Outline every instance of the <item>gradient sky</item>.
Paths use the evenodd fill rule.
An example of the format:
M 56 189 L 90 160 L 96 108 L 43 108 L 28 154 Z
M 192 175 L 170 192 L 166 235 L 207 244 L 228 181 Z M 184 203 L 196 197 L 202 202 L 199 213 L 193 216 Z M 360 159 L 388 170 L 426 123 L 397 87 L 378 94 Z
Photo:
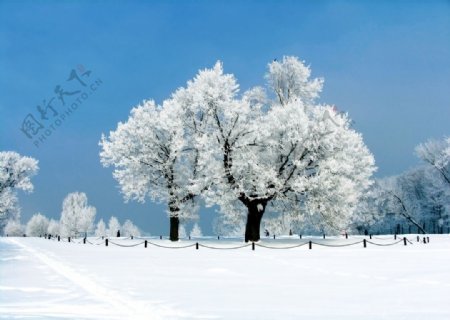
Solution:
M 440 138 L 449 134 L 450 106 L 450 1 L 139 1 L 0 1 L 0 150 L 11 150 L 39 159 L 40 171 L 34 179 L 35 190 L 33 194 L 20 194 L 23 223 L 35 213 L 41 212 L 49 217 L 59 218 L 63 199 L 69 192 L 82 191 L 87 193 L 90 203 L 97 208 L 97 217 L 107 220 L 113 214 L 123 221 L 129 217 L 145 231 L 154 234 L 168 234 L 168 224 L 164 205 L 131 203 L 124 204 L 111 170 L 100 166 L 98 142 L 102 133 L 107 133 L 116 127 L 118 121 L 125 121 L 131 108 L 144 99 L 152 98 L 160 102 L 178 87 L 183 85 L 200 69 L 213 66 L 216 60 L 223 60 L 225 71 L 235 74 L 243 90 L 255 85 L 263 85 L 267 63 L 284 55 L 296 55 L 310 64 L 314 75 L 326 78 L 321 100 L 348 112 L 376 159 L 379 177 L 401 173 L 419 163 L 414 154 L 414 146 L 430 138 Z M 69 86 L 68 78 L 70 71 L 81 65 L 92 72 L 89 78 L 102 80 L 96 91 L 37 148 L 20 129 L 24 118 L 30 113 L 40 118 L 35 107 L 54 96 L 55 85 Z M 202 228 L 209 234 L 213 212 L 202 210 Z

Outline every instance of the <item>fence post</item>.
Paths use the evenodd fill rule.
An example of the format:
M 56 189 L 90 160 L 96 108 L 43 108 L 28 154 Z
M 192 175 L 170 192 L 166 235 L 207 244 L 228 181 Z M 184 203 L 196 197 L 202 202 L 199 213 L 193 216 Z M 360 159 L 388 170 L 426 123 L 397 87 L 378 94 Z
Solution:
M 430 241 L 430 239 L 431 238 L 427 237 L 427 243 L 431 242 Z
M 254 252 L 255 248 L 255 244 L 256 243 L 252 242 L 252 249 Z
M 309 248 L 311 251 L 312 247 L 312 241 L 309 241 Z
M 346 231 L 345 236 L 345 238 L 348 239 L 348 233 Z
M 83 244 L 86 244 L 86 238 L 83 238 Z
M 405 247 L 407 244 L 407 239 L 408 238 L 404 237 L 403 240 Z
M 131 240 L 133 240 L 133 236 L 131 234 Z
M 58 243 L 60 240 L 60 236 L 58 234 Z
M 417 242 L 420 242 L 420 238 L 421 237 L 417 236 Z
M 145 248 L 147 248 L 147 244 L 148 244 L 146 239 L 144 243 Z
M 323 239 L 325 239 L 325 234 L 323 234 Z
M 273 239 L 276 239 L 275 233 L 273 236 Z
M 300 239 L 302 239 L 302 234 L 299 235 Z
M 366 239 L 363 239 L 363 245 L 365 249 L 367 247 L 367 243 Z
M 371 235 L 370 233 L 369 238 L 372 239 L 372 234 Z
M 68 237 L 68 241 L 70 244 L 71 239 L 72 238 Z
M 199 248 L 199 245 L 197 241 L 196 243 L 196 250 L 200 249 Z
M 426 237 L 423 237 L 423 243 L 427 244 L 426 243 Z
M 397 240 L 397 234 L 395 232 L 394 236 L 394 240 Z
M 108 239 L 105 239 L 105 246 L 108 246 Z
M 220 236 L 216 237 L 219 239 L 217 240 L 220 240 Z
M 160 235 L 160 240 L 162 240 L 162 235 Z

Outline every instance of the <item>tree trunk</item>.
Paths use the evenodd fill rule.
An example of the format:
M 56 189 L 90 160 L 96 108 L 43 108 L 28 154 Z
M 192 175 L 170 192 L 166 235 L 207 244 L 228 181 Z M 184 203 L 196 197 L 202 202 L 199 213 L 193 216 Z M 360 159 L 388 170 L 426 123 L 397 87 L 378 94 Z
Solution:
M 247 218 L 245 234 L 245 242 L 254 241 L 260 241 L 260 226 L 263 214 L 264 214 L 265 208 L 267 201 L 252 201 L 247 204 L 248 213 Z
M 178 241 L 179 239 L 179 219 L 177 216 L 174 216 L 170 217 L 170 240 L 173 241 Z

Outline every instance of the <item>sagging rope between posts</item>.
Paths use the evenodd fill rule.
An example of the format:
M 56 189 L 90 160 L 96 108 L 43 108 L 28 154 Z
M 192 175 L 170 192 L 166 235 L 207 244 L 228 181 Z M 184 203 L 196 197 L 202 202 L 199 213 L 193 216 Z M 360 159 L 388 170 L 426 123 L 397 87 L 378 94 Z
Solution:
M 214 250 L 233 250 L 245 248 L 251 246 L 254 251 L 256 246 L 267 249 L 275 249 L 279 250 L 299 248 L 308 244 L 311 251 L 313 245 L 336 248 L 354 246 L 362 243 L 364 248 L 369 244 L 382 247 L 393 246 L 403 242 L 404 245 L 413 244 L 411 240 L 405 237 L 402 238 L 397 241 L 390 243 L 378 243 L 365 239 L 356 242 L 340 244 L 334 244 L 318 242 L 312 240 L 289 246 L 272 246 L 256 242 L 254 242 L 242 245 L 229 247 L 217 247 L 200 243 L 198 242 L 182 246 L 168 246 L 159 244 L 146 240 L 131 244 L 121 244 L 116 241 L 125 241 L 134 238 L 132 237 L 112 240 L 106 237 L 102 242 L 95 243 L 90 241 L 86 238 L 79 240 L 72 239 L 68 236 L 67 240 L 59 237 L 47 238 L 56 241 L 56 238 L 64 242 L 80 244 L 102 245 L 108 246 L 109 244 L 121 247 L 136 247 L 144 244 L 145 249 L 149 245 L 166 249 L 183 249 L 195 247 L 197 251 L 201 247 Z M 429 236 L 427 242 L 425 237 L 423 242 L 425 244 L 429 242 Z M 94 240 L 99 240 L 103 237 L 99 237 Z

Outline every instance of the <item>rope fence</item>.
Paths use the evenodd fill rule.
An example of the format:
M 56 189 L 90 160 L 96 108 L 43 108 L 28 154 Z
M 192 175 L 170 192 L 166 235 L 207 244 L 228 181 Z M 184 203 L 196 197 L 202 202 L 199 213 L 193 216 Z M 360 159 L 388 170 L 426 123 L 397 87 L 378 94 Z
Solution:
M 150 245 L 156 247 L 166 249 L 185 249 L 195 247 L 196 251 L 201 247 L 206 249 L 217 250 L 236 250 L 251 247 L 253 251 L 258 247 L 266 249 L 285 250 L 299 248 L 307 245 L 310 251 L 314 246 L 336 248 L 355 246 L 363 244 L 363 248 L 367 248 L 368 244 L 379 247 L 385 247 L 398 245 L 402 243 L 405 246 L 412 245 L 416 242 L 426 244 L 430 241 L 429 237 L 422 238 L 418 235 L 415 239 L 410 239 L 403 237 L 394 236 L 395 241 L 387 243 L 383 241 L 392 240 L 392 238 L 374 237 L 370 236 L 370 239 L 364 239 L 347 243 L 331 243 L 339 241 L 346 241 L 350 238 L 346 235 L 345 239 L 329 239 L 321 241 L 317 238 L 307 237 L 296 240 L 290 238 L 273 241 L 269 240 L 272 244 L 276 242 L 297 241 L 301 242 L 293 245 L 271 245 L 267 243 L 256 242 L 246 243 L 241 245 L 225 246 L 215 246 L 208 244 L 196 242 L 184 245 L 167 245 L 161 244 L 151 241 L 144 237 L 124 237 L 120 238 L 98 237 L 93 239 L 83 238 L 74 239 L 70 237 L 66 238 L 56 236 L 45 235 L 45 239 L 77 244 L 88 244 L 98 246 L 102 245 L 106 246 L 110 245 L 127 248 L 142 246 L 146 248 Z M 382 242 L 376 242 L 372 240 L 382 240 Z M 135 243 L 129 243 L 133 241 L 139 241 Z M 158 238 L 162 240 L 162 235 Z M 202 239 L 207 242 L 207 239 Z

